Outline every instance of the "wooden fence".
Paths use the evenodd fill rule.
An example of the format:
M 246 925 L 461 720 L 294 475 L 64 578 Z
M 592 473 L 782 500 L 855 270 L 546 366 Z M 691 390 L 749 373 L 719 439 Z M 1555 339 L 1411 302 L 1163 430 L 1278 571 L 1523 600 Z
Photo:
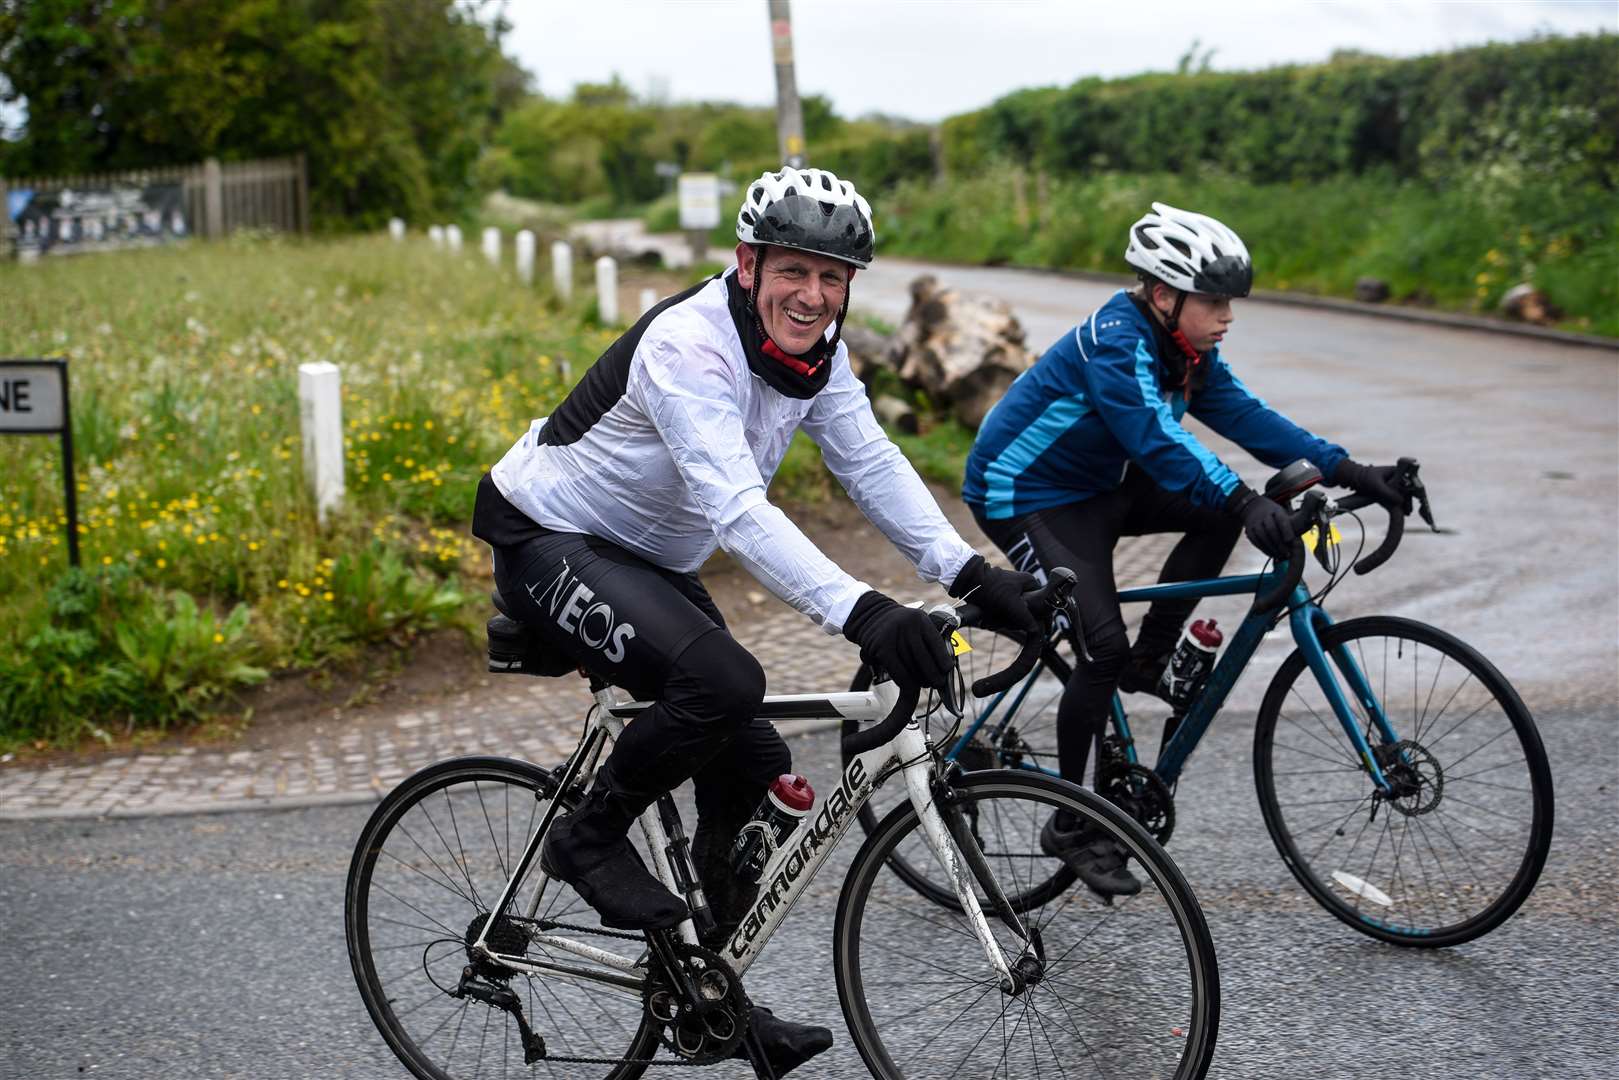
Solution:
M 16 230 L 7 211 L 7 191 L 25 190 L 44 195 L 68 190 L 89 191 L 140 187 L 164 182 L 182 184 L 185 226 L 190 233 L 209 238 L 223 237 L 240 228 L 265 228 L 288 232 L 308 232 L 309 224 L 306 158 L 301 154 L 294 157 L 222 163 L 212 158 L 201 164 L 69 176 L 0 178 L 0 255 L 12 254 Z

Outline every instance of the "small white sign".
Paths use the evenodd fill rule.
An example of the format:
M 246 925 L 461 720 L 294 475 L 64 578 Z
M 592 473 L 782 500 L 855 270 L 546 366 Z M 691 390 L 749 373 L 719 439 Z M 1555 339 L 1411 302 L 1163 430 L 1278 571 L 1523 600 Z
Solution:
M 720 192 L 719 176 L 711 173 L 687 173 L 680 176 L 678 186 L 680 226 L 682 230 L 709 230 L 719 226 L 721 219 Z
M 54 364 L 34 363 L 0 364 L 0 432 L 54 432 L 63 429 L 65 417 L 62 367 Z

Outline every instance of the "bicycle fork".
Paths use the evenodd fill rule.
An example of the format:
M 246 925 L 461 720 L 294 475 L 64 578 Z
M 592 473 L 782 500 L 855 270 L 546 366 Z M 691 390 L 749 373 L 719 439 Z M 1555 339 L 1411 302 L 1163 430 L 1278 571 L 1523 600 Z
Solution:
M 949 784 L 949 772 L 934 773 L 932 753 L 918 727 L 913 724 L 902 731 L 894 746 L 900 760 L 909 762 L 903 770 L 908 793 L 918 812 L 926 841 L 950 882 L 974 936 L 978 939 L 988 963 L 997 973 L 1002 992 L 1014 996 L 1040 979 L 1043 972 L 1043 953 L 1037 933 L 1024 926 L 998 886 Z M 1010 961 L 996 938 L 974 888 L 975 881 L 983 890 L 997 916 L 1023 941 L 1023 949 Z
M 1338 645 L 1329 656 L 1319 640 L 1318 628 L 1325 630 L 1333 624 L 1330 616 L 1312 603 L 1296 606 L 1290 617 L 1292 631 L 1307 664 L 1381 797 L 1389 800 L 1399 795 L 1383 768 L 1383 764 L 1363 731 L 1334 669 L 1341 673 L 1350 693 L 1363 711 L 1371 727 L 1377 730 L 1386 747 L 1397 747 L 1400 740 L 1364 674 L 1346 647 Z M 1398 757 L 1402 763 L 1410 764 L 1403 750 Z

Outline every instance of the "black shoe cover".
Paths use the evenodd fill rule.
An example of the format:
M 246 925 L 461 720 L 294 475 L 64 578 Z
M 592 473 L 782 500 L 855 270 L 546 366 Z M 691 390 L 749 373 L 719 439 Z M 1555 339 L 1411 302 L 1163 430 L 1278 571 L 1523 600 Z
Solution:
M 1058 814 L 1054 814 L 1041 831 L 1040 842 L 1043 852 L 1064 862 L 1086 886 L 1104 897 L 1137 895 L 1142 885 L 1127 869 L 1128 854 L 1122 846 L 1107 837 L 1089 832 L 1081 826 L 1066 830 L 1058 820 Z
M 572 886 L 600 916 L 604 927 L 631 931 L 665 929 L 676 926 L 689 915 L 688 907 L 647 870 L 625 835 L 603 836 L 588 821 L 581 824 L 588 808 L 554 821 L 542 850 L 541 867 L 547 874 Z
M 1122 693 L 1146 693 L 1169 701 L 1160 686 L 1160 682 L 1167 664 L 1168 656 L 1152 659 L 1131 657 L 1119 674 L 1116 688 Z
M 750 1012 L 750 1025 L 765 1053 L 771 1071 L 779 1078 L 831 1047 L 834 1040 L 829 1029 L 821 1026 L 798 1024 L 779 1019 L 767 1008 L 755 1005 Z M 731 1058 L 745 1060 L 749 1058 L 745 1042 L 732 1053 Z

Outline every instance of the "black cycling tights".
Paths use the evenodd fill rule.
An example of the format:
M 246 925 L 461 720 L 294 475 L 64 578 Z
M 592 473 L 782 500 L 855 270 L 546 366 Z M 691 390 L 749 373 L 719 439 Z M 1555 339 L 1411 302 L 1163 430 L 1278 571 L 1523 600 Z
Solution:
M 1046 567 L 1067 566 L 1077 575 L 1075 597 L 1084 643 L 1074 642 L 1078 660 L 1058 710 L 1059 771 L 1064 778 L 1084 783 L 1092 744 L 1101 738 L 1121 670 L 1132 655 L 1146 660 L 1171 652 L 1196 599 L 1158 601 L 1150 606 L 1133 649 L 1128 642 L 1113 572 L 1113 552 L 1119 537 L 1169 532 L 1186 532 L 1166 561 L 1159 581 L 1177 581 L 1211 577 L 1220 574 L 1241 532 L 1240 520 L 1221 511 L 1196 507 L 1183 496 L 1167 492 L 1132 463 L 1119 489 L 1081 501 L 1002 521 L 987 520 L 974 508 L 980 528 L 1006 553 L 1015 567 L 1030 573 Z
M 758 803 L 770 781 L 791 767 L 790 751 L 772 724 L 756 716 L 766 688 L 761 665 L 727 632 L 722 616 L 696 575 L 664 570 L 604 540 L 577 534 L 547 532 L 518 545 L 494 548 L 495 581 L 515 618 L 539 630 L 552 645 L 601 678 L 655 705 L 627 724 L 603 767 L 613 787 L 638 812 L 688 778 L 694 779 L 699 820 L 693 848 L 699 867 L 718 858 Z

